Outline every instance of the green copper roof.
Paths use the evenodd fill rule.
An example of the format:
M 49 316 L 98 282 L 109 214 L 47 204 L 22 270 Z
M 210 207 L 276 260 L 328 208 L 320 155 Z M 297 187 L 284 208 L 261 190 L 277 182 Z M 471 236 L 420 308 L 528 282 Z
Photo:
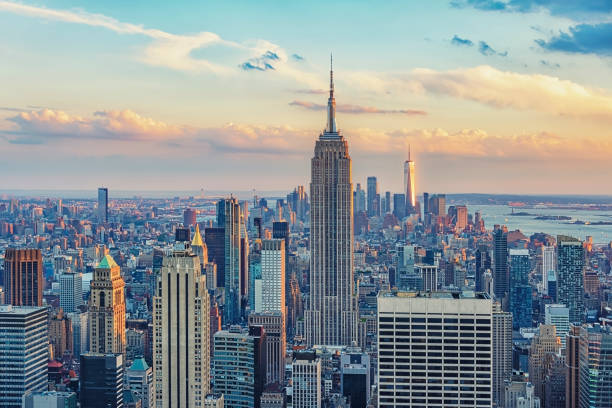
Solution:
M 112 257 L 108 254 L 102 258 L 102 259 L 98 265 L 97 268 L 102 269 L 110 269 L 115 266 L 118 266 Z
M 135 371 L 146 371 L 149 367 L 143 357 L 134 360 L 132 364 L 129 369 Z

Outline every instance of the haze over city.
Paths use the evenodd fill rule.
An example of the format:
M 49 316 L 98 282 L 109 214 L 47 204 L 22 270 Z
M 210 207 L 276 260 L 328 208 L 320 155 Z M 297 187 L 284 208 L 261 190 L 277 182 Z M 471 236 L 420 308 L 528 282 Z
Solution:
M 230 190 L 283 190 L 296 183 L 307 183 L 310 149 L 321 128 L 330 52 L 334 53 L 339 123 L 352 147 L 354 180 L 362 180 L 375 171 L 387 189 L 399 189 L 403 180 L 397 176 L 410 144 L 420 169 L 416 179 L 417 191 L 609 194 L 609 158 L 612 153 L 612 89 L 609 3 L 602 2 L 453 0 L 427 4 L 393 1 L 375 5 L 364 1 L 315 2 L 282 4 L 271 2 L 92 2 L 60 1 L 20 2 L 0 1 L 0 76 L 4 78 L 0 100 L 0 144 L 3 155 L 0 171 L 5 174 L 0 189 L 93 189 L 101 183 L 117 190 Z

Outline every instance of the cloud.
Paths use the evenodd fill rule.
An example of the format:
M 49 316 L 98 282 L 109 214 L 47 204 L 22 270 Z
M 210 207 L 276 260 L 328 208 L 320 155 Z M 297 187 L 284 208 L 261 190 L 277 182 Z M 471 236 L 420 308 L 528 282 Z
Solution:
M 328 90 L 320 89 L 296 89 L 292 91 L 299 94 L 303 94 L 322 95 L 326 94 L 329 92 Z
M 391 110 L 365 106 L 346 104 L 339 104 L 335 106 L 337 112 L 352 114 L 392 114 L 415 115 L 426 115 L 426 111 L 416 110 Z M 327 105 L 313 103 L 305 101 L 300 101 L 296 100 L 289 103 L 290 106 L 296 106 L 310 110 L 319 111 L 323 111 L 327 109 Z
M 416 69 L 407 75 L 390 79 L 386 86 L 396 88 L 400 87 L 415 92 L 426 92 L 447 95 L 477 102 L 497 108 L 509 108 L 538 111 L 558 115 L 573 117 L 583 117 L 612 119 L 612 94 L 599 90 L 586 87 L 571 81 L 552 76 L 540 74 L 525 74 L 499 70 L 487 65 L 472 68 L 440 71 L 428 69 Z
M 299 62 L 304 60 L 305 58 L 302 56 L 298 54 L 293 54 L 292 53 L 291 58 L 294 60 Z
M 491 47 L 487 43 L 483 41 L 479 41 L 479 48 L 478 46 L 479 51 L 482 55 L 489 56 L 496 55 L 504 57 L 507 56 L 507 52 L 498 52 Z
M 454 36 L 451 41 L 451 44 L 459 46 L 466 46 L 470 47 L 474 45 L 474 44 L 471 40 L 458 37 L 459 36 L 455 35 Z
M 240 68 L 246 71 L 253 70 L 260 71 L 275 70 L 275 68 L 272 64 L 281 60 L 278 54 L 274 52 L 268 50 L 263 54 L 259 57 L 253 58 L 241 64 L 240 63 Z
M 459 8 L 471 7 L 479 10 L 488 11 L 523 12 L 521 13 L 534 12 L 545 10 L 554 15 L 560 15 L 572 18 L 583 15 L 594 14 L 601 14 L 605 15 L 612 12 L 612 2 L 605 0 L 453 0 L 449 3 L 454 7 Z
M 543 48 L 550 51 L 557 51 L 569 53 L 588 54 L 595 54 L 605 56 L 612 56 L 612 22 L 607 23 L 593 24 L 580 24 L 569 28 L 569 33 L 562 32 L 547 41 L 540 39 L 535 42 Z

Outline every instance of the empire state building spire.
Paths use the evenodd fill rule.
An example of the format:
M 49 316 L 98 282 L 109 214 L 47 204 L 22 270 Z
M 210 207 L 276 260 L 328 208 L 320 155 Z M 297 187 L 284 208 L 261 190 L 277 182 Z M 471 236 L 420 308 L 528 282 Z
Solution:
M 325 133 L 337 133 L 336 121 L 335 116 L 335 99 L 334 94 L 333 71 L 333 55 L 330 55 L 330 92 L 328 101 L 327 112 L 327 125 Z

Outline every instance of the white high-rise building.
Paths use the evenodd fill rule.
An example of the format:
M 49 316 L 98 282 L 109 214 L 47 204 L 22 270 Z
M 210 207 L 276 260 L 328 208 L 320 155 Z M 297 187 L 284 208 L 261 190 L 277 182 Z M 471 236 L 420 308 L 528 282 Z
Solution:
M 203 407 L 205 398 L 209 391 L 210 374 L 209 297 L 206 285 L 206 277 L 201 272 L 199 257 L 192 252 L 187 242 L 176 242 L 174 251 L 171 255 L 164 257 L 161 271 L 157 283 L 156 295 L 153 300 L 153 340 L 154 350 L 153 354 L 155 385 L 155 398 L 157 408 L 183 407 Z
M 475 407 L 492 405 L 492 301 L 486 293 L 467 292 L 406 292 L 380 293 L 378 297 L 378 335 L 379 353 L 378 364 L 379 382 L 378 407 L 412 406 L 443 407 Z
M 79 306 L 83 305 L 82 282 L 82 273 L 78 272 L 68 272 L 60 275 L 60 306 L 65 313 L 72 313 L 77 311 Z
M 47 320 L 47 309 L 43 307 L 0 305 L 0 407 L 21 407 L 23 394 L 30 392 L 39 392 L 47 390 L 48 373 L 49 343 Z
M 277 312 L 285 316 L 285 241 L 281 239 L 262 240 L 261 259 L 262 301 L 261 312 Z
M 548 276 L 551 271 L 554 273 L 556 270 L 556 265 L 555 246 L 541 246 L 542 256 L 542 268 L 541 272 L 543 289 L 543 293 L 548 294 Z
M 408 159 L 404 163 L 404 180 L 406 204 L 406 213 L 413 213 L 416 206 L 416 201 L 415 178 L 415 162 L 411 160 L 411 156 L 410 147 L 409 148 L 408 155 Z
M 348 148 L 348 143 L 336 126 L 333 75 L 331 70 L 330 75 L 330 92 L 327 109 L 327 127 L 316 142 L 314 156 L 311 161 L 311 189 L 310 288 L 308 305 L 304 318 L 306 341 L 308 345 L 348 345 L 357 340 L 358 308 L 353 272 L 353 202 L 351 168 L 351 159 Z
M 562 348 L 565 348 L 566 342 L 566 336 L 569 332 L 569 309 L 565 305 L 559 304 L 549 304 L 545 306 L 545 325 L 554 325 L 556 330 L 556 335 L 561 339 Z
M 311 352 L 301 352 L 295 353 L 292 364 L 292 374 L 293 378 L 292 382 L 293 404 L 293 408 L 317 408 L 321 407 L 322 398 L 321 385 L 321 359 L 317 357 L 315 351 Z

